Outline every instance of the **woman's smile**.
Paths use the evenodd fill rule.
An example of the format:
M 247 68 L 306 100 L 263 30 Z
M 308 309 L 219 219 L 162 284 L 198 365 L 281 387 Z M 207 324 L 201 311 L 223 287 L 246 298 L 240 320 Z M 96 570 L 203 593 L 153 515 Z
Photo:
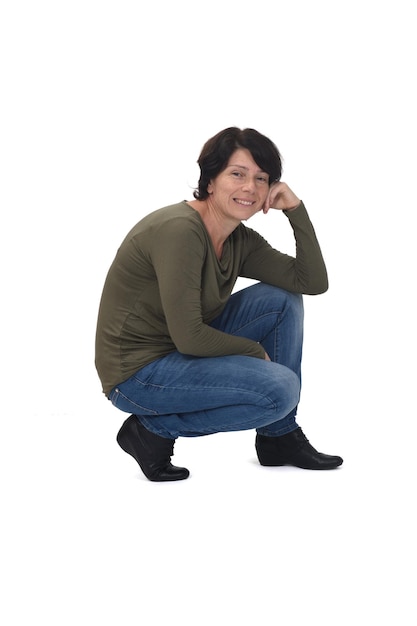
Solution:
M 254 202 L 240 199 L 236 198 L 234 198 L 234 201 L 244 206 L 250 206 L 254 204 Z

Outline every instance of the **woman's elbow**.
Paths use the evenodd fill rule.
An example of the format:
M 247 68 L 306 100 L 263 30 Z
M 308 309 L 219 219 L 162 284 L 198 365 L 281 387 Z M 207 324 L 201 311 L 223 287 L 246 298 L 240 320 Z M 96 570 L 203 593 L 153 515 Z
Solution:
M 328 290 L 329 286 L 327 276 L 319 281 L 313 281 L 308 285 L 307 289 L 304 293 L 307 295 L 319 295 L 324 293 Z

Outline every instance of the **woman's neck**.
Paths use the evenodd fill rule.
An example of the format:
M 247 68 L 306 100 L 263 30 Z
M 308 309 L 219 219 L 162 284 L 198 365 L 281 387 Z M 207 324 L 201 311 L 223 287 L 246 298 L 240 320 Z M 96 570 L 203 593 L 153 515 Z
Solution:
M 224 243 L 237 226 L 239 224 L 234 222 L 229 222 L 219 216 L 206 200 L 194 200 L 192 201 L 186 202 L 199 213 L 202 220 L 209 235 L 216 253 L 217 258 L 220 260 L 222 255 Z

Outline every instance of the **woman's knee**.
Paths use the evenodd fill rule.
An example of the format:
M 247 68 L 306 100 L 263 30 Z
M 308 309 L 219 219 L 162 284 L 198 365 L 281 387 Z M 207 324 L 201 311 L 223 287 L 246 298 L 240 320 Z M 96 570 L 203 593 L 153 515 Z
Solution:
M 263 308 L 278 312 L 282 315 L 286 315 L 294 320 L 296 324 L 302 327 L 304 320 L 304 313 L 303 298 L 302 294 L 294 293 L 278 287 L 264 283 L 259 283 L 253 286 L 253 296 L 263 303 Z
M 300 377 L 292 370 L 282 364 L 270 362 L 268 366 L 265 383 L 266 387 L 265 392 L 265 396 L 271 402 L 271 406 L 282 411 L 286 414 L 295 407 L 299 403 L 301 387 Z
M 260 296 L 265 299 L 276 302 L 278 306 L 292 307 L 296 310 L 303 310 L 303 299 L 302 294 L 296 293 L 271 285 L 264 283 L 260 283 L 255 287 L 258 287 L 259 293 Z

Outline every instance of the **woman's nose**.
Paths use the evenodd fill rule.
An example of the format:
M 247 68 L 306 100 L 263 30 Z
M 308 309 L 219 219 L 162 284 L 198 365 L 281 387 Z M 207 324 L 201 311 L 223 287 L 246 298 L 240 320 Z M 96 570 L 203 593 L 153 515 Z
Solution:
M 243 190 L 253 192 L 255 188 L 255 182 L 254 180 L 250 178 L 246 178 L 244 182 L 243 189 Z

